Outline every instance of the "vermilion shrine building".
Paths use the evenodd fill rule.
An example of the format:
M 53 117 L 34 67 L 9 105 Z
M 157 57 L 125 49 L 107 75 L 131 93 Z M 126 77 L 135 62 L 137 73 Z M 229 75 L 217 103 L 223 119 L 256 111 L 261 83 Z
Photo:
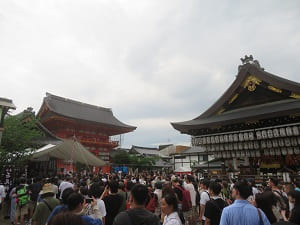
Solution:
M 46 93 L 46 97 L 44 98 L 43 103 L 37 115 L 37 117 L 44 126 L 56 136 L 63 139 L 71 139 L 75 138 L 90 151 L 105 161 L 109 163 L 109 152 L 114 148 L 119 146 L 119 141 L 112 140 L 112 136 L 130 132 L 136 129 L 136 127 L 125 124 L 118 120 L 113 114 L 111 109 L 88 104 L 61 97 Z M 57 160 L 57 169 L 67 167 L 68 162 L 60 160 Z M 110 168 L 111 167 L 107 166 L 102 168 L 103 172 L 109 172 Z

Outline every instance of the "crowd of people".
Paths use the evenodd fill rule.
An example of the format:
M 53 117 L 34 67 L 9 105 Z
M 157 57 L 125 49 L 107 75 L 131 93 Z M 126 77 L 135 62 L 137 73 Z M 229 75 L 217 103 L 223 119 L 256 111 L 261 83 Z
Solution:
M 193 175 L 185 175 L 177 176 L 173 174 L 164 177 L 158 173 L 142 173 L 136 176 L 117 174 L 92 174 L 88 175 L 72 174 L 50 178 L 40 178 L 26 179 L 22 177 L 16 180 L 16 184 L 11 187 L 0 186 L 0 205 L 5 206 L 2 210 L 14 225 L 22 224 L 43 225 L 75 225 L 79 224 L 90 225 L 196 225 L 266 225 L 279 223 L 300 224 L 300 184 L 296 182 L 290 183 L 283 183 L 272 177 L 266 182 L 256 185 L 254 179 L 242 180 L 199 179 Z

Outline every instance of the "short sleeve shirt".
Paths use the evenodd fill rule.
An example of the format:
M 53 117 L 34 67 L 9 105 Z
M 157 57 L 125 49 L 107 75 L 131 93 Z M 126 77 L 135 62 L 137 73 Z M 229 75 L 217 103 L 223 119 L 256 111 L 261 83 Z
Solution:
M 210 198 L 208 194 L 207 191 L 203 191 L 201 194 L 200 201 L 200 205 L 204 205 L 205 207 L 206 203 L 210 200 Z M 205 216 L 204 217 L 203 215 L 202 220 L 205 220 Z
M 211 200 L 206 203 L 205 208 L 204 216 L 209 219 L 210 219 L 210 225 L 219 225 L 222 211 L 226 204 L 221 198 L 217 198 Z

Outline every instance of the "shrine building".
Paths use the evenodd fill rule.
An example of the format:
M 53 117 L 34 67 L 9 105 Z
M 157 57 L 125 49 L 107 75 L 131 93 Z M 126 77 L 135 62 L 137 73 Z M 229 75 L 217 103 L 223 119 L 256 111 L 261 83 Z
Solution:
M 63 139 L 76 139 L 88 150 L 108 163 L 110 161 L 109 152 L 120 144 L 117 138 L 113 140 L 112 136 L 124 134 L 135 130 L 136 127 L 125 124 L 118 120 L 113 114 L 112 110 L 110 109 L 84 103 L 46 93 L 46 96 L 38 113 L 37 116 L 43 126 L 44 126 L 56 136 Z M 65 167 L 67 163 L 62 160 L 58 160 L 57 167 L 61 168 Z M 103 172 L 109 172 L 110 168 L 111 167 L 107 166 L 102 168 Z
M 188 134 L 192 136 L 192 146 L 200 146 L 206 149 L 207 153 L 212 153 L 215 157 L 223 160 L 228 169 L 231 165 L 237 172 L 246 168 L 246 173 L 251 174 L 273 173 L 274 174 L 285 169 L 296 172 L 299 171 L 300 161 L 300 83 L 288 80 L 282 77 L 267 72 L 260 66 L 259 62 L 250 55 L 242 59 L 243 64 L 239 66 L 238 73 L 234 81 L 221 97 L 209 108 L 199 116 L 194 119 L 182 122 L 171 123 L 174 128 L 184 134 Z

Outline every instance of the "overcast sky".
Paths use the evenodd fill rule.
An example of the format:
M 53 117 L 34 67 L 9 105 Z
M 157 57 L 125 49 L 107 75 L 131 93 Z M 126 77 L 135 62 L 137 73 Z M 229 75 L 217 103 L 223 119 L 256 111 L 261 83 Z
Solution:
M 132 145 L 153 146 L 166 143 L 190 144 L 190 136 L 183 135 L 172 128 L 169 122 L 189 120 L 199 115 L 217 100 L 234 80 L 240 60 L 246 54 L 252 54 L 267 71 L 300 82 L 300 0 L 241 1 L 159 0 L 118 0 L 53 0 L 49 1 L 31 0 L 0 0 L 0 97 L 12 98 L 17 108 L 15 114 L 30 106 L 38 111 L 46 92 L 92 104 L 112 108 L 115 116 L 125 123 L 139 127 L 135 131 L 124 136 L 123 147 L 128 147 Z

